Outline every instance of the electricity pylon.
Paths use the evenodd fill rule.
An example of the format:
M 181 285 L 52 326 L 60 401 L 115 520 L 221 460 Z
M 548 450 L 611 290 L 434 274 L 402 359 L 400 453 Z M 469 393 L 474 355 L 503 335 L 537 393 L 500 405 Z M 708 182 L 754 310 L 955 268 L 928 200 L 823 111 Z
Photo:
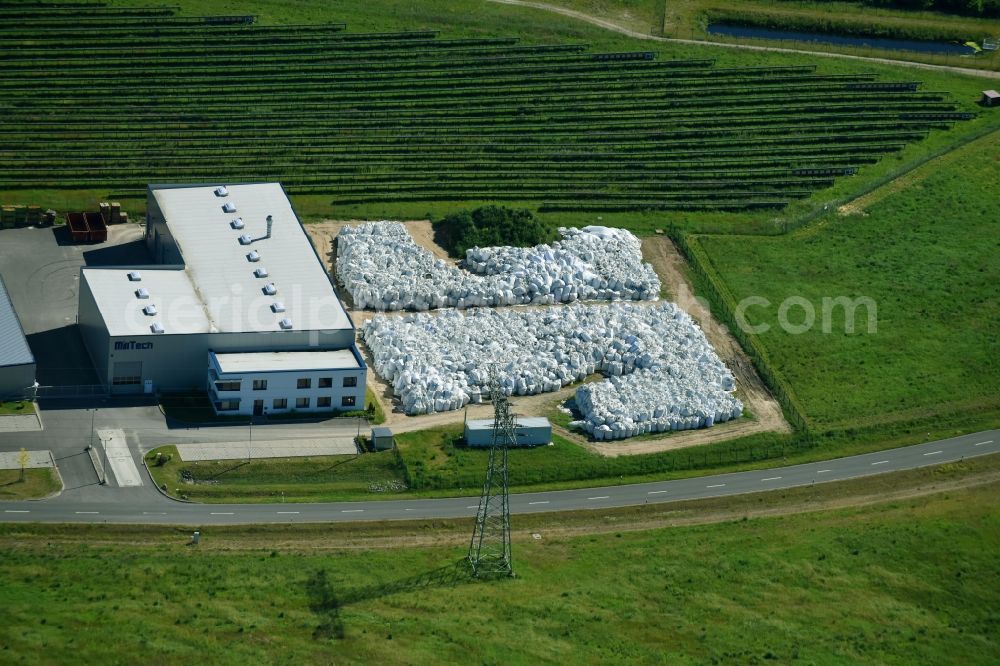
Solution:
M 515 443 L 515 418 L 511 411 L 507 395 L 502 391 L 497 373 L 493 371 L 490 378 L 490 395 L 494 410 L 494 421 L 487 473 L 482 492 L 475 526 L 470 545 L 468 559 L 475 577 L 513 576 L 511 553 L 508 472 L 508 448 Z

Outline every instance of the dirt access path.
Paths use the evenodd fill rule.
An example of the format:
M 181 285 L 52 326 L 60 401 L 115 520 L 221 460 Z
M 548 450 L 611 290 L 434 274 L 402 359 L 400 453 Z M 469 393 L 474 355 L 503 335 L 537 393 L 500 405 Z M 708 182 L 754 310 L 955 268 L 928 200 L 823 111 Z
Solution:
M 658 452 L 706 444 L 763 432 L 791 432 L 778 404 L 768 392 L 748 358 L 728 331 L 712 317 L 707 307 L 695 297 L 685 274 L 685 261 L 668 237 L 657 236 L 643 239 L 643 256 L 653 266 L 673 301 L 700 324 L 720 357 L 733 372 L 737 383 L 737 393 L 753 417 L 716 425 L 711 428 L 666 434 L 662 436 L 612 442 L 592 442 L 577 434 L 555 426 L 559 433 L 599 454 L 611 457 Z M 372 371 L 373 359 L 364 344 L 359 342 L 358 346 L 369 367 L 367 377 L 368 385 L 377 396 L 386 415 L 386 424 L 396 432 L 405 432 L 461 423 L 466 418 L 492 418 L 492 407 L 488 405 L 469 405 L 467 409 L 419 416 L 408 416 L 394 409 L 392 387 Z M 512 405 L 516 413 L 526 416 L 545 416 L 575 393 L 577 386 L 568 386 L 556 392 L 513 398 Z M 328 220 L 304 226 L 329 271 L 334 275 L 333 240 L 342 227 L 361 222 Z M 417 244 L 431 251 L 435 256 L 451 261 L 444 249 L 434 243 L 430 222 L 423 220 L 404 223 Z M 373 316 L 376 312 L 354 309 L 347 294 L 341 291 L 341 296 L 348 305 L 351 318 L 358 327 Z M 390 316 L 404 316 L 407 312 L 383 313 Z
M 496 3 L 530 8 L 547 11 L 586 22 L 633 38 L 660 42 L 689 44 L 725 48 L 800 54 L 819 57 L 830 57 L 948 72 L 1000 80 L 1000 72 L 885 58 L 862 56 L 822 51 L 726 43 L 713 41 L 662 37 L 634 30 L 605 19 L 578 11 L 546 3 L 523 0 L 489 0 Z

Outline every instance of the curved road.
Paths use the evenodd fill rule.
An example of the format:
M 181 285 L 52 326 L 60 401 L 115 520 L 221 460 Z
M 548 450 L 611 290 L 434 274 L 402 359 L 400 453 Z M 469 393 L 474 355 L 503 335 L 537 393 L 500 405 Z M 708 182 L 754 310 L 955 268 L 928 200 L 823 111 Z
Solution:
M 510 506 L 513 513 L 528 513 L 607 508 L 734 495 L 850 479 L 956 461 L 966 458 L 1000 452 L 1000 429 L 906 447 L 819 462 L 763 470 L 631 485 L 511 495 Z M 478 507 L 477 497 L 308 504 L 248 504 L 233 505 L 181 503 L 148 493 L 127 494 L 130 489 L 107 488 L 108 500 L 74 500 L 65 496 L 32 502 L 0 502 L 0 521 L 194 525 L 213 525 L 302 522 L 339 522 L 473 517 Z
M 531 8 L 554 13 L 573 18 L 637 39 L 750 50 L 790 53 L 824 57 L 832 57 L 949 72 L 995 79 L 1000 79 L 1000 72 L 994 71 L 886 58 L 853 55 L 841 53 L 800 49 L 740 44 L 703 40 L 662 37 L 633 30 L 608 20 L 575 10 L 542 2 L 527 0 L 489 0 L 496 3 Z

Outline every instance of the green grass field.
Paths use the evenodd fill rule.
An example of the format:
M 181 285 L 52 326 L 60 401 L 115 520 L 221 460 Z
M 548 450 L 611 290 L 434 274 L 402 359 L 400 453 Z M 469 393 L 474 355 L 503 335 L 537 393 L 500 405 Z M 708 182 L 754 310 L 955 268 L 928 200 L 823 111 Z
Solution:
M 33 402 L 21 400 L 22 401 L 14 401 L 0 402 L 0 415 L 17 415 L 34 413 L 34 406 Z
M 75 663 L 107 663 L 131 655 L 161 663 L 490 663 L 778 663 L 991 664 L 1000 659 L 994 591 L 1000 586 L 994 553 L 1000 530 L 995 457 L 896 476 L 895 499 L 873 505 L 775 517 L 740 519 L 739 509 L 727 520 L 714 501 L 615 511 L 515 518 L 515 580 L 470 584 L 458 565 L 470 527 L 467 521 L 438 521 L 406 526 L 269 526 L 203 529 L 200 547 L 185 546 L 191 531 L 164 527 L 0 525 L 0 577 L 4 582 L 4 622 L 0 623 L 0 652 L 5 663 L 51 663 L 71 654 Z M 867 493 L 876 479 L 745 497 L 747 515 L 804 501 L 818 509 L 846 492 Z M 913 497 L 903 479 L 928 486 L 961 482 L 974 472 L 995 475 L 984 485 Z M 703 523 L 633 532 L 638 525 L 678 520 Z
M 243 460 L 201 461 L 186 462 L 181 459 L 174 446 L 164 446 L 148 452 L 145 457 L 146 463 L 157 485 L 171 496 L 198 502 L 213 503 L 330 501 L 397 496 L 407 488 L 399 463 L 392 452 L 369 453 L 359 456 L 318 456 L 298 458 L 274 458 Z M 157 466 L 157 453 L 170 456 L 170 462 Z
M 51 468 L 37 468 L 35 469 L 25 469 L 23 481 L 20 469 L 10 470 L 0 470 L 0 500 L 15 500 L 36 499 L 46 497 L 59 490 L 61 484 Z
M 773 367 L 789 382 L 810 420 L 821 429 L 839 429 L 906 420 L 931 422 L 960 414 L 997 415 L 1000 409 L 996 388 L 1000 383 L 1000 366 L 995 351 L 1000 343 L 1000 307 L 995 296 L 1000 272 L 994 208 L 1000 194 L 1000 168 L 993 138 L 969 146 L 939 168 L 929 163 L 928 175 L 869 207 L 866 215 L 840 216 L 833 212 L 810 227 L 779 238 L 701 236 L 698 240 L 736 301 L 752 296 L 766 298 L 773 305 L 749 307 L 746 318 L 752 325 L 769 324 L 771 329 L 757 336 L 769 354 Z M 820 324 L 823 297 L 870 297 L 877 305 L 877 333 L 867 334 L 864 308 L 857 311 L 855 334 L 845 334 L 843 310 L 834 311 L 832 333 L 823 333 Z M 778 324 L 778 305 L 788 297 L 802 297 L 815 307 L 818 324 L 801 335 L 785 332 Z M 786 318 L 796 324 L 804 322 L 804 310 L 796 305 Z

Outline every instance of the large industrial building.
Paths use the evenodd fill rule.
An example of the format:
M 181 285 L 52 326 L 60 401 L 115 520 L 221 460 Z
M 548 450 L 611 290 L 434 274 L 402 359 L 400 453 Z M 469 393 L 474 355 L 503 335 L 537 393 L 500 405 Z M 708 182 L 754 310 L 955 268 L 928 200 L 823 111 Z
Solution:
M 36 363 L 25 337 L 22 327 L 11 302 L 2 278 L 0 278 L 0 400 L 23 397 L 31 394 L 35 379 Z
M 355 327 L 336 293 L 329 276 L 279 183 L 232 185 L 152 185 L 148 187 L 145 241 L 154 265 L 81 268 L 78 323 L 99 377 L 113 393 L 207 391 L 217 413 L 257 414 L 361 409 L 364 405 L 366 367 L 355 346 Z

